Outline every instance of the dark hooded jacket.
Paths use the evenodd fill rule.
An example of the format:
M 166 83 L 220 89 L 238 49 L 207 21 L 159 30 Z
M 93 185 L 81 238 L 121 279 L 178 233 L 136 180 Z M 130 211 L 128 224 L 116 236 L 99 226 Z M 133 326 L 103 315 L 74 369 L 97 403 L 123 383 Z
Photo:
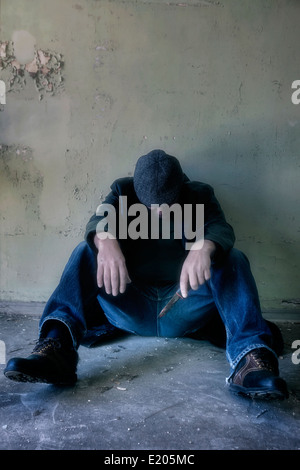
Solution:
M 127 196 L 127 207 L 140 202 L 135 193 L 132 177 L 125 177 L 116 180 L 111 186 L 111 191 L 104 200 L 103 204 L 109 204 L 115 208 L 117 224 L 117 238 L 126 260 L 127 269 L 132 280 L 137 280 L 154 285 L 163 285 L 179 281 L 182 264 L 188 253 L 186 246 L 186 240 L 182 229 L 182 239 L 173 236 L 174 228 L 171 220 L 170 238 L 166 239 L 161 236 L 157 239 L 147 238 L 132 239 L 128 236 L 125 240 L 118 237 L 119 201 L 120 196 Z M 190 181 L 186 176 L 177 202 L 183 208 L 185 204 L 190 204 L 194 207 L 198 204 L 204 204 L 204 238 L 213 241 L 217 247 L 215 258 L 220 260 L 232 248 L 235 240 L 233 229 L 227 222 L 223 212 L 211 186 L 202 182 Z M 98 223 L 105 217 L 95 213 L 88 222 L 84 238 L 93 250 L 97 251 L 93 240 L 96 233 Z M 129 226 L 134 217 L 126 217 L 126 222 Z

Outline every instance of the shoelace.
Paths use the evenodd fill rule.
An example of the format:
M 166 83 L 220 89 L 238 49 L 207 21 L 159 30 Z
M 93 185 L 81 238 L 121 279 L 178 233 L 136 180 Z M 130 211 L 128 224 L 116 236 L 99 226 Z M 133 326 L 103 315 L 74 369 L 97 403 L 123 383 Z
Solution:
M 250 353 L 258 368 L 268 370 L 273 372 L 275 369 L 270 360 L 264 352 L 254 350 Z
M 38 353 L 45 353 L 50 350 L 53 349 L 59 349 L 61 348 L 61 344 L 60 343 L 57 339 L 51 338 L 46 338 L 38 341 L 37 344 L 33 350 L 33 352 Z

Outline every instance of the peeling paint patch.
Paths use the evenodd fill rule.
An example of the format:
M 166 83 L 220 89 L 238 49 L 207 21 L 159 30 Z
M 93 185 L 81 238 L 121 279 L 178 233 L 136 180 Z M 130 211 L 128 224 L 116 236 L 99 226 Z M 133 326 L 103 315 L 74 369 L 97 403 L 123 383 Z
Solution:
M 47 50 L 38 49 L 34 51 L 34 56 L 32 61 L 26 64 L 21 64 L 15 56 L 14 45 L 12 41 L 0 42 L 0 66 L 1 78 L 7 83 L 7 91 L 19 91 L 25 88 L 27 78 L 30 77 L 34 82 L 39 95 L 40 101 L 43 97 L 45 92 L 53 96 L 64 89 L 64 83 L 62 74 L 62 70 L 64 65 L 64 59 L 62 54 Z

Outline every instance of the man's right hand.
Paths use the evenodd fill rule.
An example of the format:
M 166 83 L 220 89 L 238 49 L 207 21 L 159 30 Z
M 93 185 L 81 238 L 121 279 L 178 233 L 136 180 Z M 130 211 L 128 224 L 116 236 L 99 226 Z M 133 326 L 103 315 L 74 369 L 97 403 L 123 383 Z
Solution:
M 118 242 L 116 239 L 107 237 L 104 239 L 99 238 L 96 233 L 94 239 L 94 243 L 98 249 L 97 262 L 97 283 L 100 288 L 104 287 L 107 294 L 117 295 L 125 292 L 127 284 L 131 282 L 127 269 L 125 259 Z

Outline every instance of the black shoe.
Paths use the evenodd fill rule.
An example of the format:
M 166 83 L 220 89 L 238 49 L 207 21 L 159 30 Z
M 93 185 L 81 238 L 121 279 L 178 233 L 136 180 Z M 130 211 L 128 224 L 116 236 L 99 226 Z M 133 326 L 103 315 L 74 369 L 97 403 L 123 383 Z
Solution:
M 9 360 L 3 374 L 8 378 L 20 382 L 38 382 L 61 385 L 72 385 L 77 381 L 76 369 L 78 361 L 78 356 L 77 351 L 73 348 L 63 348 L 59 340 L 51 338 L 48 338 L 39 340 L 31 355 L 26 358 L 13 358 Z
M 274 354 L 266 348 L 260 348 L 251 351 L 239 362 L 233 375 L 230 379 L 230 390 L 234 393 L 252 398 L 276 398 L 281 399 L 288 398 L 288 393 L 286 383 L 283 379 L 279 377 L 278 362 Z

